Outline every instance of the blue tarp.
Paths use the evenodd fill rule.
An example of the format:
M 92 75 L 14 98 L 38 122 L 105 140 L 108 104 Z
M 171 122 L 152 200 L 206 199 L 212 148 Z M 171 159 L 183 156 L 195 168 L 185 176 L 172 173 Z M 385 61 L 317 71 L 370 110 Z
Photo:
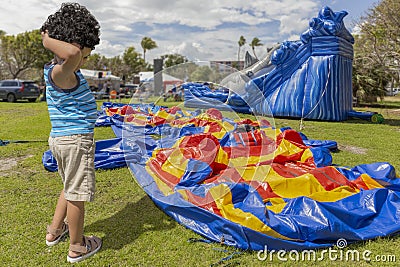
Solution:
M 133 150 L 123 149 L 122 142 L 122 138 L 115 138 L 113 139 L 96 141 L 95 160 L 95 169 L 111 169 L 123 167 L 127 167 L 126 162 L 127 159 L 133 162 L 135 161 L 139 162 L 141 158 L 141 152 Z M 47 150 L 42 157 L 42 162 L 46 170 L 53 172 L 58 170 L 57 163 L 50 150 Z

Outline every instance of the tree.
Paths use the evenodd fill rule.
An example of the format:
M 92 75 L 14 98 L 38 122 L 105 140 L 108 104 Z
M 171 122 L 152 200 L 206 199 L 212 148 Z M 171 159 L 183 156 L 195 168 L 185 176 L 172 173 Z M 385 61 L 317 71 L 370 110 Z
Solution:
M 108 67 L 112 74 L 122 78 L 123 77 L 127 78 L 127 77 L 130 72 L 128 66 L 125 64 L 124 63 L 122 58 L 120 57 L 122 56 L 114 56 L 116 57 L 109 58 L 108 61 Z
M 238 51 L 238 63 L 240 60 L 240 53 L 241 47 L 245 45 L 246 41 L 246 39 L 242 36 L 240 36 L 238 43 L 239 46 Z
M 45 63 L 50 61 L 53 56 L 51 52 L 45 49 L 42 44 L 41 36 L 39 30 L 33 30 L 35 31 L 25 32 L 15 36 L 11 35 L 0 35 L 1 41 L 1 60 L 3 65 L 11 78 L 20 78 L 24 72 L 30 69 L 41 69 L 42 71 Z
M 191 73 L 190 78 L 191 81 L 206 82 L 211 81 L 210 75 L 211 77 L 212 73 L 212 70 L 207 66 L 198 66 L 195 71 Z
M 250 45 L 252 49 L 253 54 L 256 59 L 258 59 L 258 58 L 255 52 L 255 47 L 262 46 L 263 44 L 261 42 L 259 38 L 255 37 L 254 37 L 251 42 Z
M 1 50 L 1 44 L 0 46 L 0 80 L 6 79 L 8 77 L 4 74 L 6 73 L 5 65 L 2 59 L 1 52 L 2 48 Z M 0 41 L 1 43 L 1 39 L 6 33 L 6 32 L 2 30 L 0 30 Z
M 382 0 L 370 9 L 366 15 L 362 17 L 358 25 L 360 29 L 360 34 L 355 38 L 353 68 L 353 83 L 356 95 L 361 95 L 366 98 L 372 96 L 382 96 L 389 84 L 394 84 L 399 82 L 400 60 L 400 33 L 398 29 L 400 28 L 400 20 L 397 15 L 400 11 L 400 2 L 397 0 Z
M 144 60 L 133 46 L 125 49 L 124 53 L 120 56 L 116 56 L 111 58 L 107 58 L 97 53 L 90 55 L 87 61 L 83 67 L 84 68 L 96 70 L 107 70 L 111 71 L 113 75 L 126 78 L 126 80 L 132 79 L 135 74 L 137 74 L 146 67 Z
M 84 66 L 82 67 L 85 68 L 95 70 L 104 70 L 108 68 L 109 66 L 109 59 L 97 53 L 94 53 L 89 56 Z
M 162 60 L 163 58 L 164 66 L 167 68 L 177 65 L 182 64 L 188 62 L 188 59 L 184 56 L 174 53 L 176 54 L 170 54 L 162 55 L 161 58 Z
M 141 41 L 141 46 L 143 50 L 143 58 L 145 62 L 145 55 L 148 50 L 153 50 L 151 49 L 157 48 L 157 46 L 156 42 L 149 37 L 143 37 L 143 39 Z
M 133 46 L 126 48 L 122 56 L 122 60 L 123 64 L 127 67 L 128 76 L 132 74 L 137 74 L 146 67 L 146 64 L 144 58 L 141 58 L 139 53 L 137 52 Z

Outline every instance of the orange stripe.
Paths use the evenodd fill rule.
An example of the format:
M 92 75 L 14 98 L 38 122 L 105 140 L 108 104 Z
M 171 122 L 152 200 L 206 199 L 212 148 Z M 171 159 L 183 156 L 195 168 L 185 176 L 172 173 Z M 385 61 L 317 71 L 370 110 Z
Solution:
M 350 181 L 341 173 L 335 168 L 330 166 L 327 167 L 319 168 L 309 171 L 327 191 L 330 191 L 336 188 L 343 186 L 347 186 L 351 188 L 356 189 L 357 187 L 355 184 Z
M 237 148 L 236 146 L 232 147 L 223 147 L 223 150 L 228 154 L 229 158 L 248 157 L 252 156 L 256 156 L 269 155 L 274 153 L 276 148 L 272 145 L 268 146 L 263 146 L 261 145 L 255 146 L 256 145 L 249 147 L 238 146 Z
M 206 197 L 202 197 L 195 194 L 189 190 L 185 190 L 187 201 L 195 205 L 205 209 L 209 211 L 222 217 L 220 210 L 214 200 L 212 196 L 208 191 L 205 196 Z
M 162 170 L 160 165 L 156 161 L 152 161 L 148 163 L 148 168 L 149 166 L 150 170 L 154 172 L 154 174 L 158 176 L 160 180 L 161 180 L 167 184 L 172 190 L 180 180 L 176 177 Z
M 353 181 L 354 185 L 355 183 L 359 189 L 369 190 L 371 188 L 368 188 L 368 187 L 362 178 L 362 176 L 360 176 L 355 180 Z
M 204 184 L 208 184 L 213 183 L 217 184 L 226 182 L 229 183 L 245 183 L 251 186 L 258 191 L 258 192 L 264 201 L 265 201 L 270 198 L 275 198 L 279 197 L 280 199 L 280 196 L 275 193 L 268 184 L 267 182 L 263 182 L 252 180 L 245 180 L 235 168 L 228 168 L 219 174 L 215 175 L 208 179 L 204 181 Z
M 304 144 L 304 143 L 299 133 L 296 131 L 292 129 L 290 130 L 286 130 L 280 133 L 277 137 L 276 141 L 279 146 L 282 140 L 287 140 L 293 144 L 299 147 L 304 149 L 308 147 Z
M 291 178 L 299 176 L 304 174 L 308 172 L 307 171 L 303 169 L 298 165 L 292 162 L 288 162 L 285 164 L 272 163 L 271 166 L 276 173 L 283 177 L 287 178 Z

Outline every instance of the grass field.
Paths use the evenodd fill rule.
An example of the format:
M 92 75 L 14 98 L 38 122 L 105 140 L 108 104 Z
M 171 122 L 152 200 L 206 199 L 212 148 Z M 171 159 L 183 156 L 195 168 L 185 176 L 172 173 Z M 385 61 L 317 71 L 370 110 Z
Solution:
M 398 236 L 382 238 L 350 245 L 346 249 L 362 251 L 369 250 L 375 255 L 392 256 L 396 257 L 397 262 L 332 261 L 327 258 L 322 261 L 312 262 L 302 261 L 281 261 L 275 257 L 272 262 L 268 259 L 261 262 L 257 257 L 257 252 L 244 252 L 236 254 L 228 261 L 217 263 L 223 258 L 240 251 L 218 244 L 209 244 L 198 242 L 187 242 L 192 238 L 202 238 L 193 232 L 178 224 L 157 208 L 138 185 L 127 168 L 97 172 L 97 187 L 96 200 L 86 205 L 85 233 L 98 235 L 103 238 L 103 249 L 93 257 L 76 265 L 81 266 L 211 266 L 307 266 L 311 265 L 324 266 L 396 266 L 400 263 L 400 240 Z M 0 102 L 0 140 L 30 140 L 39 142 L 15 143 L 0 147 L 0 266 L 69 266 L 66 261 L 68 241 L 48 249 L 44 243 L 46 225 L 50 223 L 58 195 L 62 187 L 58 174 L 47 172 L 43 167 L 41 160 L 42 155 L 48 148 L 47 140 L 50 129 L 50 124 L 45 102 L 31 103 L 20 102 L 16 103 Z M 306 121 L 303 132 L 311 139 L 329 139 L 338 141 L 340 152 L 333 154 L 334 163 L 347 166 L 382 161 L 388 161 L 400 171 L 400 98 L 392 98 L 380 106 L 360 109 L 376 111 L 384 115 L 386 119 L 383 124 L 374 124 L 360 120 L 350 120 L 343 122 L 328 122 Z M 110 128 L 95 128 L 95 139 L 100 140 L 115 137 Z M 299 120 L 275 119 L 277 127 L 288 126 L 299 130 Z M 172 105 L 180 103 L 160 102 L 161 105 Z

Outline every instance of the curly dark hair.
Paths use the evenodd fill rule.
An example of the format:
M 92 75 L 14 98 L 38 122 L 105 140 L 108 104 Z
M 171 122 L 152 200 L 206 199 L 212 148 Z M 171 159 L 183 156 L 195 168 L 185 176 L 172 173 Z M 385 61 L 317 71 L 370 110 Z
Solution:
M 70 43 L 76 43 L 80 45 L 81 49 L 85 47 L 91 48 L 93 50 L 100 41 L 99 34 L 100 36 L 100 27 L 99 23 L 91 13 L 86 8 L 77 3 L 63 3 L 60 9 L 56 12 L 48 17 L 46 21 L 42 26 L 40 30 L 42 32 L 48 31 L 49 36 L 52 38 Z

